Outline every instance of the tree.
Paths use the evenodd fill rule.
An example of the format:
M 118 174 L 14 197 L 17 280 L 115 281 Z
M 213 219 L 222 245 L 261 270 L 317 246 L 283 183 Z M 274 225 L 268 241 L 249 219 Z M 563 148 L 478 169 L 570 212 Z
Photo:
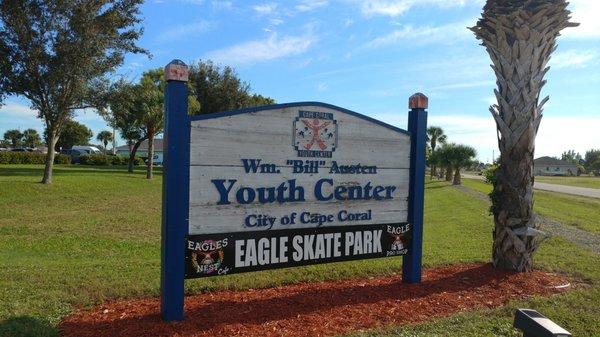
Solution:
M 14 148 L 16 148 L 20 146 L 22 141 L 23 135 L 20 130 L 16 129 L 11 129 L 13 130 L 7 130 L 4 134 L 4 139 L 10 142 L 11 146 Z
M 92 131 L 84 125 L 77 122 L 73 120 L 69 119 L 64 124 L 61 131 L 59 140 L 55 144 L 55 150 L 59 151 L 62 149 L 71 149 L 75 145 L 87 145 L 93 136 Z M 49 135 L 45 135 L 45 138 L 48 139 Z M 50 151 L 50 148 L 47 150 Z
M 107 107 L 97 111 L 105 120 L 109 125 L 118 130 L 129 146 L 129 153 L 128 172 L 133 173 L 135 164 L 135 159 L 137 151 L 142 142 L 147 139 L 143 126 L 138 123 L 137 111 L 134 110 L 134 103 L 136 98 L 135 85 L 127 82 L 122 79 L 120 79 L 111 85 L 107 99 Z
M 441 160 L 439 148 L 436 152 L 431 151 L 429 147 L 427 147 L 428 154 L 427 161 L 427 162 L 431 169 L 431 179 L 432 179 L 438 175 L 433 171 L 433 167 L 440 168 L 441 166 Z
M 535 217 L 533 213 L 533 164 L 535 140 L 542 116 L 543 108 L 549 97 L 539 102 L 540 93 L 545 83 L 544 77 L 549 68 L 547 67 L 551 54 L 556 49 L 556 40 L 562 29 L 576 25 L 569 22 L 568 3 L 564 0 L 487 0 L 481 18 L 472 30 L 488 52 L 493 63 L 492 67 L 496 75 L 498 88 L 495 92 L 498 104 L 491 105 L 490 110 L 496 122 L 500 154 L 500 164 L 497 172 L 492 197 L 495 228 L 493 234 L 493 263 L 495 267 L 519 272 L 533 270 L 533 255 L 546 236 L 536 228 Z
M 442 177 L 447 181 L 452 181 L 453 169 L 451 162 L 452 153 L 453 149 L 453 144 L 444 144 L 442 147 L 437 149 L 434 153 L 433 158 L 440 169 L 440 173 L 439 174 L 441 179 Z
M 65 126 L 77 109 L 104 105 L 100 93 L 106 82 L 104 77 L 123 63 L 125 52 L 143 53 L 147 52 L 135 45 L 143 30 L 137 26 L 141 22 L 139 8 L 143 0 L 89 0 L 67 1 L 35 0 L 0 0 L 0 76 L 2 87 L 7 93 L 26 97 L 45 124 L 45 134 L 48 150 L 42 183 L 49 184 L 52 180 L 52 171 L 55 153 L 54 149 Z
M 219 112 L 276 103 L 273 99 L 257 94 L 250 94 L 250 85 L 240 79 L 233 68 L 227 66 L 222 69 L 210 61 L 200 61 L 190 66 L 189 80 L 196 94 L 197 101 L 200 102 L 200 114 Z
M 432 126 L 427 129 L 427 137 L 432 153 L 435 152 L 438 143 L 445 144 L 447 140 L 447 136 L 444 133 L 442 127 Z M 436 175 L 436 165 L 431 165 L 431 179 Z
M 458 144 L 449 144 L 447 147 L 447 155 L 449 166 L 454 172 L 453 185 L 461 185 L 461 179 L 460 170 L 468 167 L 472 165 L 476 156 L 476 152 L 474 148 L 466 145 Z
M 585 163 L 585 167 L 588 172 L 594 171 L 599 169 L 600 168 L 595 168 L 593 167 L 594 163 L 598 161 L 599 158 L 600 160 L 600 149 L 591 149 L 593 150 L 586 151 L 584 159 Z
M 106 131 L 102 131 L 97 135 L 96 139 L 102 143 L 104 147 L 104 152 L 106 153 L 107 144 L 113 140 L 113 136 L 112 132 L 108 131 L 104 130 Z
M 573 164 L 579 165 L 582 160 L 582 158 L 580 154 L 575 152 L 574 150 L 570 150 L 563 152 L 561 156 L 561 160 L 566 161 Z
M 164 91 L 166 84 L 164 80 L 164 70 L 159 68 L 147 71 L 143 74 L 138 84 L 131 84 L 122 79 L 113 84 L 108 100 L 108 108 L 98 111 L 109 124 L 119 130 L 130 146 L 129 172 L 133 172 L 133 167 L 137 150 L 144 140 L 148 140 L 147 180 L 153 178 L 154 139 L 156 135 L 162 132 L 164 127 Z M 194 88 L 188 83 L 188 113 L 197 114 L 200 110 L 200 105 L 196 99 Z
M 34 129 L 28 129 L 23 132 L 23 142 L 26 147 L 33 148 L 40 146 L 42 142 L 39 133 Z
M 589 171 L 593 173 L 595 176 L 599 176 L 600 174 L 600 157 L 596 157 L 594 161 L 590 162 L 589 167 Z
M 157 134 L 162 132 L 164 127 L 164 90 L 166 84 L 164 80 L 164 73 L 162 69 L 156 69 L 145 72 L 142 76 L 140 83 L 137 87 L 137 92 L 138 98 L 135 102 L 136 106 L 135 108 L 139 113 L 139 123 L 144 127 L 148 140 L 147 179 L 153 179 L 154 138 Z

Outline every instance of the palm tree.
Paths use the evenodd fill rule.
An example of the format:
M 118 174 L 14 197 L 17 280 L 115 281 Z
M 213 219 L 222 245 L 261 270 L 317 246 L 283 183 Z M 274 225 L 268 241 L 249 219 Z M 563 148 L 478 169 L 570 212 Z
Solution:
M 433 154 L 436 149 L 438 143 L 442 144 L 446 144 L 447 137 L 444 133 L 443 128 L 435 126 L 430 126 L 427 130 L 427 138 L 430 144 L 431 150 Z M 431 179 L 436 175 L 436 165 L 432 164 L 431 167 Z
M 41 138 L 37 130 L 33 129 L 28 129 L 23 132 L 23 142 L 25 146 L 30 148 L 34 148 L 40 145 L 41 143 Z
M 476 156 L 476 151 L 473 147 L 465 145 L 459 144 L 449 144 L 448 147 L 448 157 L 449 167 L 454 170 L 453 185 L 461 185 L 461 179 L 460 170 L 464 168 L 468 167 L 473 164 L 474 159 Z
M 533 211 L 533 162 L 535 139 L 542 116 L 543 107 L 548 97 L 539 102 L 540 91 L 546 82 L 543 78 L 549 68 L 547 67 L 551 54 L 556 49 L 556 40 L 562 29 L 576 25 L 569 22 L 568 3 L 564 0 L 487 0 L 481 19 L 471 29 L 489 53 L 497 79 L 497 88 L 495 92 L 498 103 L 489 107 L 497 125 L 498 141 L 501 154 L 493 191 L 491 195 L 495 227 L 493 235 L 493 265 L 503 269 L 518 271 L 530 271 L 533 267 L 533 255 L 545 237 L 537 228 Z
M 453 170 L 451 162 L 452 152 L 452 144 L 445 144 L 436 151 L 433 157 L 436 161 L 437 166 L 441 169 L 439 174 L 440 178 L 445 178 L 446 181 L 451 181 L 452 179 Z
M 106 131 L 101 131 L 97 136 L 97 140 L 102 142 L 104 146 L 104 151 L 106 155 L 106 150 L 108 143 L 112 141 L 113 140 L 113 136 L 112 132 L 108 131 L 104 130 Z
M 157 134 L 163 131 L 164 125 L 164 114 L 163 110 L 164 96 L 164 89 L 166 84 L 163 78 L 163 69 L 148 70 L 143 74 L 139 85 L 137 86 L 139 98 L 135 103 L 137 111 L 141 112 L 140 121 L 144 128 L 148 139 L 148 146 L 147 173 L 146 178 L 150 180 L 153 179 L 154 139 Z
M 4 139 L 10 142 L 13 148 L 17 148 L 20 144 L 22 140 L 23 136 L 23 134 L 17 129 L 13 129 L 11 130 L 7 130 L 4 134 Z

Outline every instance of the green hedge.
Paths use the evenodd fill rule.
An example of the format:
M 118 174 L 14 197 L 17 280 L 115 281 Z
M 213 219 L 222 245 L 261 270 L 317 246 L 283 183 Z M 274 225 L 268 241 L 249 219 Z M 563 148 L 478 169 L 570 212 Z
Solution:
M 0 164 L 45 164 L 46 154 L 42 153 L 30 152 L 22 152 L 2 151 L 0 154 Z M 56 154 L 54 160 L 54 164 L 70 164 L 71 160 L 68 155 L 60 154 Z
M 85 165 L 105 166 L 112 165 L 118 166 L 121 165 L 128 165 L 129 158 L 127 157 L 99 154 L 92 154 L 90 155 L 83 155 L 79 157 L 80 164 Z M 142 165 L 143 161 L 140 157 L 136 157 L 134 164 L 137 165 Z

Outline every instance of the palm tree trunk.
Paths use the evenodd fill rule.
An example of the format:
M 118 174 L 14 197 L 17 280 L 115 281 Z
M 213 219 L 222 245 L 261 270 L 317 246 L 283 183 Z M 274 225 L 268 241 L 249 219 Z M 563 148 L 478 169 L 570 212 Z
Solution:
M 460 170 L 458 167 L 455 171 L 453 181 L 453 185 L 461 185 L 461 177 Z
M 566 8 L 568 3 L 564 0 L 514 0 L 508 1 L 488 0 L 481 18 L 472 30 L 485 47 L 493 63 L 492 67 L 496 75 L 498 88 L 495 92 L 498 103 L 490 108 L 497 126 L 499 148 L 501 153 L 499 168 L 496 172 L 496 180 L 491 196 L 495 227 L 493 234 L 492 263 L 499 268 L 516 271 L 530 271 L 533 267 L 533 255 L 546 236 L 536 228 L 535 216 L 533 212 L 533 164 L 535 140 L 542 116 L 543 106 L 548 99 L 547 97 L 539 103 L 540 92 L 545 83 L 543 78 L 549 68 L 546 66 L 556 46 L 556 39 L 562 29 L 574 25 L 568 22 L 570 13 Z
M 448 166 L 447 168 L 446 166 L 445 181 L 452 181 L 452 179 L 453 171 L 451 166 Z
M 147 172 L 147 179 L 149 180 L 153 179 L 153 167 L 154 147 L 154 135 L 153 133 L 149 133 L 148 140 L 148 151 Z

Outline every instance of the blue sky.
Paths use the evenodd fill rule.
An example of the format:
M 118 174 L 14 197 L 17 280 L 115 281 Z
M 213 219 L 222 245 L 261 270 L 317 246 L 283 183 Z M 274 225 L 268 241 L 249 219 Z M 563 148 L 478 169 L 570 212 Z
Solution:
M 451 141 L 469 144 L 477 148 L 480 161 L 489 161 L 497 147 L 494 124 L 487 107 L 494 102 L 493 91 L 495 85 L 488 55 L 466 27 L 475 25 L 484 2 L 480 0 L 298 0 L 274 1 L 148 0 L 143 7 L 145 33 L 139 44 L 153 54 L 152 59 L 131 54 L 115 75 L 135 79 L 146 69 L 163 66 L 176 57 L 188 63 L 201 59 L 211 59 L 219 64 L 233 66 L 241 78 L 250 84 L 254 92 L 272 97 L 279 103 L 314 100 L 330 103 L 374 117 L 402 128 L 406 127 L 408 96 L 421 91 L 430 97 L 429 124 L 443 126 Z M 580 27 L 566 30 L 559 40 L 558 48 L 553 58 L 544 93 L 551 96 L 538 134 L 536 156 L 557 155 L 570 148 L 582 153 L 588 149 L 600 146 L 600 0 L 571 0 L 574 21 L 582 23 Z M 42 123 L 28 107 L 28 101 L 11 96 L 0 111 L 0 136 L 7 129 L 32 127 L 42 131 Z M 87 125 L 96 133 L 108 127 L 92 110 L 78 114 L 76 119 Z

